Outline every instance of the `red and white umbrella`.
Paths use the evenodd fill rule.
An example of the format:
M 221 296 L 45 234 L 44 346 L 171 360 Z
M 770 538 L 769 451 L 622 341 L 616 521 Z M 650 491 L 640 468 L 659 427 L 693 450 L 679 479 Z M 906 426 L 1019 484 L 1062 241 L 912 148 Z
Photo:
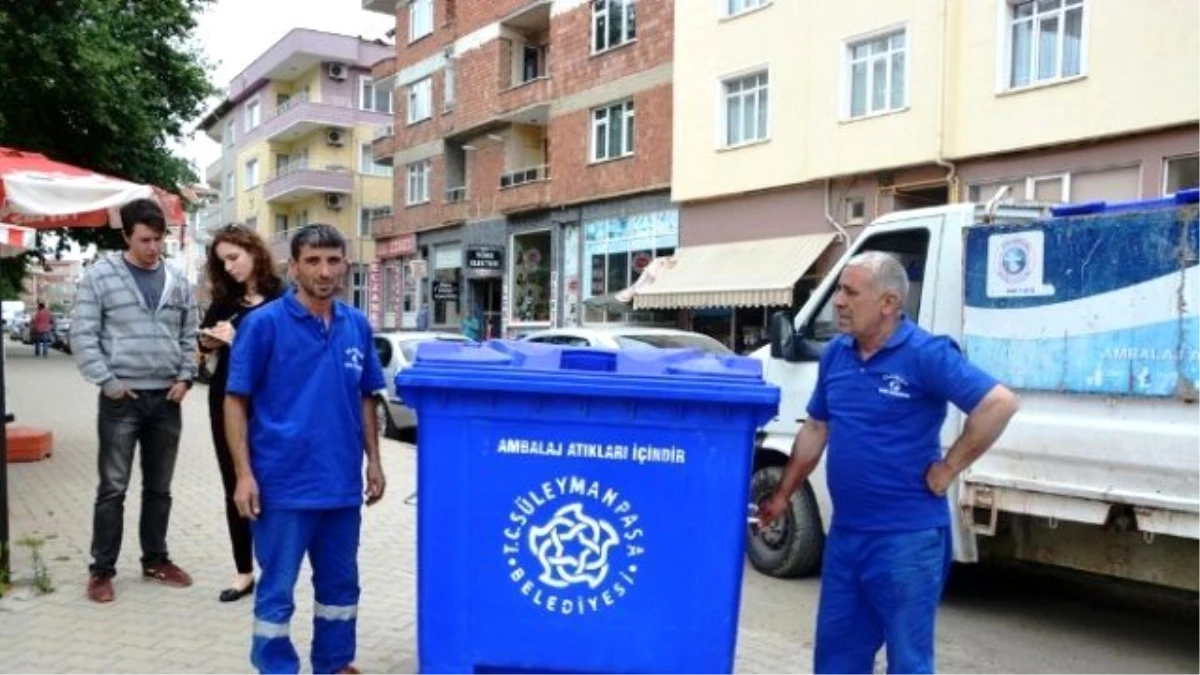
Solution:
M 36 231 L 31 228 L 8 224 L 0 223 L 0 258 L 16 256 L 35 245 Z
M 180 225 L 186 222 L 181 200 L 176 196 L 154 186 L 139 184 L 107 176 L 85 169 L 52 160 L 40 154 L 0 147 L 0 221 L 38 229 L 74 227 L 120 226 L 118 210 L 122 205 L 139 198 L 154 198 L 163 208 L 168 224 Z

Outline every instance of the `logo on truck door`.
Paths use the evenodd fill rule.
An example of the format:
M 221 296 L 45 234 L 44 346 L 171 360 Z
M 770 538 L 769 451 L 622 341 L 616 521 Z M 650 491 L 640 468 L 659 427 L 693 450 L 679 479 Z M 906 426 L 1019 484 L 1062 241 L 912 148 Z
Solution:
M 530 602 L 548 612 L 565 616 L 579 616 L 603 611 L 614 606 L 638 584 L 639 562 L 643 554 L 641 521 L 632 504 L 618 490 L 581 476 L 569 475 L 545 481 L 515 498 L 503 534 L 502 551 L 510 580 Z

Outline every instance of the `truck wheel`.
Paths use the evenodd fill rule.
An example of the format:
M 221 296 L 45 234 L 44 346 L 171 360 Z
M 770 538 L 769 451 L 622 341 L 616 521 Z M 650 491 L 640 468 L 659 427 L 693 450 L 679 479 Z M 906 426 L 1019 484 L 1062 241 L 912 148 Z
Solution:
M 748 533 L 747 553 L 753 567 L 761 573 L 778 578 L 789 578 L 813 575 L 819 571 L 823 550 L 824 536 L 814 495 L 809 484 L 806 482 L 790 496 L 790 507 L 772 526 Z M 755 471 L 752 478 L 751 499 L 755 505 L 770 495 L 780 483 L 783 473 L 783 466 L 768 466 Z

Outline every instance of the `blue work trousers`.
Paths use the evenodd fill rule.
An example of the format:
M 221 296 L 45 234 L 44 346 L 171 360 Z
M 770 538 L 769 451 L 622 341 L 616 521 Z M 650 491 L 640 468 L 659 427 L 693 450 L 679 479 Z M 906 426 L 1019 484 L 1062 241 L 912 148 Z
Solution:
M 934 673 L 934 640 L 936 612 L 952 560 L 951 535 L 947 527 L 901 532 L 871 532 L 840 529 L 835 527 L 827 538 L 823 561 L 814 662 L 815 673 L 872 673 L 876 653 L 886 644 L 888 673 Z
M 361 506 L 323 510 L 284 510 L 264 508 L 252 525 L 255 555 L 262 573 L 256 587 L 251 662 L 262 673 L 297 673 L 300 667 L 299 656 L 290 638 L 290 624 L 294 609 L 294 591 L 304 555 L 308 554 L 314 588 L 314 624 L 311 659 L 313 673 L 334 673 L 353 662 L 356 649 L 356 622 L 359 593 L 357 561 L 361 520 Z

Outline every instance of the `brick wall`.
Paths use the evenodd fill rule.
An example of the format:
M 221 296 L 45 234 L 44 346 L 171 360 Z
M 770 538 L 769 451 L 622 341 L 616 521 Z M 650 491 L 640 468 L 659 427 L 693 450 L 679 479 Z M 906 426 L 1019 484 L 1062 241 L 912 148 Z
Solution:
M 634 73 L 650 69 L 671 61 L 673 49 L 673 16 L 674 2 L 667 0 L 642 0 L 637 3 L 636 26 L 636 38 L 633 42 L 593 55 L 591 51 L 591 33 L 592 11 L 590 3 L 586 3 L 570 11 L 553 17 L 551 29 L 551 57 L 549 68 L 554 83 L 554 97 L 570 95 Z
M 556 203 L 569 203 L 666 185 L 670 182 L 672 85 L 663 85 L 637 94 L 633 97 L 635 114 L 634 154 L 630 157 L 590 164 L 590 111 L 583 110 L 552 118 L 550 126 L 550 159 L 553 187 L 553 198 Z
M 485 137 L 464 140 L 478 149 L 467 153 L 468 204 L 444 204 L 445 164 L 442 154 L 432 158 L 431 203 L 415 207 L 404 207 L 408 167 L 396 165 L 395 211 L 399 230 L 408 233 L 443 227 L 459 220 L 486 218 L 525 202 L 573 203 L 660 188 L 670 183 L 672 90 L 668 83 L 635 93 L 636 129 L 633 157 L 590 164 L 590 110 L 577 110 L 551 118 L 548 131 L 551 181 L 501 192 L 498 181 L 505 168 L 503 145 Z M 494 39 L 456 58 L 456 102 L 452 113 L 443 113 L 444 70 L 432 76 L 432 119 L 407 126 L 407 91 L 403 87 L 396 94 L 396 148 L 400 151 L 481 126 L 505 112 L 603 87 L 606 83 L 671 62 L 674 3 L 668 0 L 642 0 L 637 4 L 637 40 L 598 54 L 591 53 L 591 3 L 552 17 L 549 36 L 548 79 L 509 89 L 512 45 L 506 39 Z M 533 0 L 435 0 L 434 34 L 408 45 L 408 5 L 397 7 L 398 68 L 403 68 L 437 53 L 457 39 L 531 4 Z

